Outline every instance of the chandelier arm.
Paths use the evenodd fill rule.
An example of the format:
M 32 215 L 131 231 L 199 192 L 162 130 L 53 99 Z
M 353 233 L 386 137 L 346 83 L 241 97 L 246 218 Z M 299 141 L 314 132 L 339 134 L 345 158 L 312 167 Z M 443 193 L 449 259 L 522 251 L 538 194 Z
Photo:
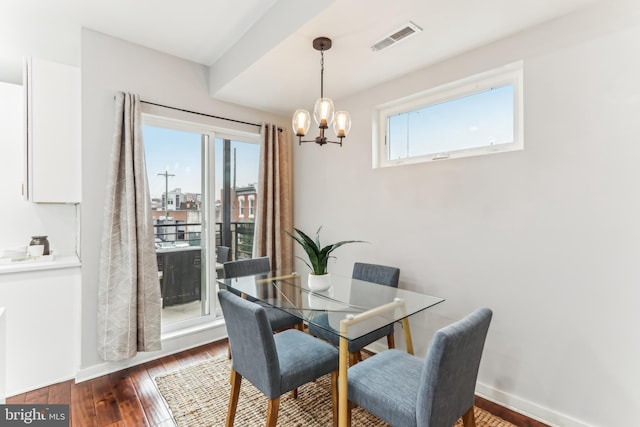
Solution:
M 340 141 L 336 141 L 326 140 L 325 143 L 329 143 L 338 144 L 341 146 L 342 146 L 342 138 L 340 138 Z
M 299 144 L 300 146 L 303 142 L 304 143 L 314 142 L 322 146 L 328 143 L 338 144 L 338 145 L 342 146 L 342 143 L 343 137 L 339 137 L 339 141 L 335 141 L 327 140 L 326 138 L 321 142 L 315 139 L 309 140 L 302 140 L 302 136 L 298 136 L 299 140 Z

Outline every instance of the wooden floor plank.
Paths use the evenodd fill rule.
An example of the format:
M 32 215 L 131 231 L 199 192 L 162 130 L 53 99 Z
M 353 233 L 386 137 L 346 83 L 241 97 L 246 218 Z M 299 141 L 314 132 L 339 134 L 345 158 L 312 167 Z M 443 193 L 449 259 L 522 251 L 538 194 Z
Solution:
M 111 385 L 115 392 L 115 396 L 117 401 L 122 421 L 128 426 L 144 427 L 151 425 L 148 421 L 142 404 L 137 393 L 131 377 L 128 370 L 122 370 L 109 375 Z
M 192 349 L 188 350 L 189 354 L 190 354 L 192 359 L 199 363 L 220 355 L 226 355 L 226 348 L 222 348 L 217 350 L 210 346 L 202 346 Z
M 172 416 L 162 397 L 159 393 L 154 381 L 147 370 L 144 365 L 138 365 L 128 369 L 132 381 L 136 390 L 137 396 L 141 403 L 144 412 L 148 421 L 152 425 L 159 425 L 168 420 L 172 420 Z
M 39 389 L 37 389 L 26 393 L 24 404 L 47 404 L 49 395 L 49 387 L 44 387 Z
M 55 384 L 49 387 L 49 395 L 47 403 L 52 404 L 71 404 L 71 389 L 74 383 L 73 379 L 64 382 Z
M 122 420 L 117 400 L 115 396 L 115 390 L 113 389 L 108 375 L 105 375 L 92 380 L 91 381 L 96 414 L 98 425 L 105 426 L 118 422 Z
M 93 396 L 92 385 L 90 381 L 86 381 L 74 385 L 71 389 L 71 405 L 70 409 L 71 427 L 93 427 L 98 425 L 95 409 L 95 400 Z
M 6 398 L 6 403 L 9 404 L 24 404 L 26 396 L 26 393 L 22 393 L 17 395 L 9 397 Z
M 139 366 L 143 368 L 148 372 L 149 376 L 153 379 L 155 376 L 163 374 L 167 372 L 161 358 L 156 360 L 151 361 Z
M 176 370 L 182 367 L 182 366 L 177 358 L 181 356 L 178 354 L 174 355 L 163 357 L 161 360 L 166 372 L 171 372 Z

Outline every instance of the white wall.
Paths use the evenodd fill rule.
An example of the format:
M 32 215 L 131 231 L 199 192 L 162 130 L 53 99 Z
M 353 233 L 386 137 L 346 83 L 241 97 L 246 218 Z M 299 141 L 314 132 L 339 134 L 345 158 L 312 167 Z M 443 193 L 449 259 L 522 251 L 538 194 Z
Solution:
M 282 118 L 263 112 L 216 101 L 209 98 L 206 67 L 85 29 L 82 32 L 82 83 L 83 195 L 81 241 L 83 254 L 82 277 L 83 288 L 82 301 L 82 341 L 81 378 L 86 378 L 121 368 L 123 364 L 104 364 L 97 354 L 96 325 L 99 250 L 108 166 L 111 153 L 113 126 L 113 96 L 118 91 L 128 91 L 138 93 L 144 100 L 194 111 L 256 123 L 263 121 L 282 123 Z M 171 342 L 163 342 L 164 351 L 175 351 L 211 341 L 225 334 L 224 329 L 217 331 L 204 330 Z M 145 353 L 126 364 L 134 363 L 144 357 L 154 357 L 153 353 Z
M 637 2 L 610 3 L 573 15 L 417 72 L 350 98 L 335 100 L 337 108 L 352 112 L 353 128 L 343 147 L 295 146 L 295 225 L 312 233 L 323 224 L 322 240 L 364 239 L 372 244 L 346 246 L 338 250 L 330 272 L 349 274 L 356 259 L 401 267 L 400 286 L 447 298 L 443 304 L 411 319 L 417 351 L 423 355 L 433 330 L 483 305 L 495 310 L 481 368 L 478 392 L 500 403 L 557 425 L 606 427 L 631 424 L 640 405 L 640 342 L 637 331 L 640 320 L 640 219 L 640 143 L 640 10 Z M 372 112 L 375 105 L 520 59 L 524 59 L 525 151 L 372 170 L 371 165 Z

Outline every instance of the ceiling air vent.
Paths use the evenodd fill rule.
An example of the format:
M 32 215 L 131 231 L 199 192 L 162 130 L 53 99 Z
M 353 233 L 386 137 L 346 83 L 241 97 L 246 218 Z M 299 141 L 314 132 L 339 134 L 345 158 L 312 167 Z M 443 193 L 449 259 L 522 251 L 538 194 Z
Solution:
M 410 22 L 398 30 L 383 39 L 370 47 L 374 51 L 379 51 L 397 43 L 398 42 L 422 31 L 422 29 L 414 23 L 410 21 Z

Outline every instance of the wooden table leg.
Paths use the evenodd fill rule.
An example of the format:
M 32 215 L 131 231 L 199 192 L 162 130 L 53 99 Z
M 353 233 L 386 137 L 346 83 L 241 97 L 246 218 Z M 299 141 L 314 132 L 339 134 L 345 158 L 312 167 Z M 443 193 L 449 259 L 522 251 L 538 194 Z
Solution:
M 413 355 L 413 348 L 409 328 L 409 324 L 406 318 L 406 308 L 403 300 L 395 297 L 394 301 L 359 314 L 358 315 L 348 314 L 340 322 L 339 366 L 339 427 L 348 427 L 350 423 L 348 416 L 348 380 L 347 375 L 349 355 L 348 348 L 348 328 L 352 325 L 380 315 L 389 311 L 398 309 L 399 308 L 403 310 L 405 317 L 403 320 L 403 326 L 405 329 L 405 337 L 407 340 L 408 351 Z
M 402 321 L 406 346 L 407 353 L 413 355 L 414 353 L 411 334 L 410 329 L 408 317 L 405 317 Z
M 344 337 L 346 334 L 346 326 L 341 324 L 341 330 L 344 328 L 345 330 L 341 332 L 339 351 L 339 403 L 338 407 L 339 411 L 338 427 L 348 427 L 347 413 L 348 397 L 347 395 L 348 385 L 347 375 L 349 354 L 348 349 L 348 340 Z

